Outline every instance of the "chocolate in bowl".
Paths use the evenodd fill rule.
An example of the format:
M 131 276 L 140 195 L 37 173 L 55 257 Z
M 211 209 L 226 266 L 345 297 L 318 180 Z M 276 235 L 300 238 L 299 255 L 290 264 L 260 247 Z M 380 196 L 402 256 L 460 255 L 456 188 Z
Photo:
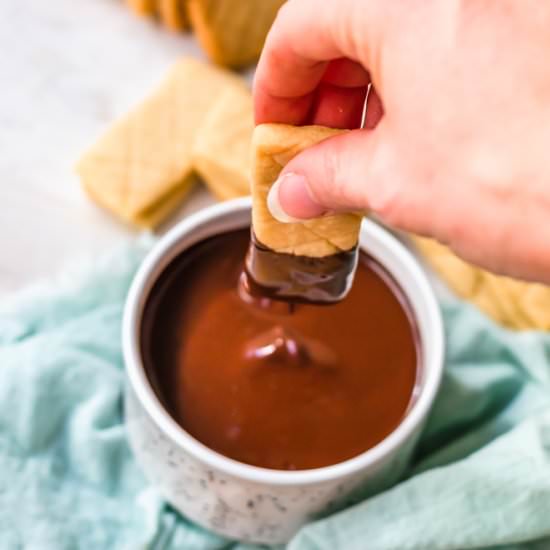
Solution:
M 394 236 L 371 220 L 363 220 L 358 247 L 382 266 L 401 290 L 415 322 L 419 354 L 415 393 L 405 414 L 393 431 L 375 446 L 351 458 L 329 466 L 296 471 L 257 467 L 228 457 L 205 445 L 182 428 L 159 397 L 145 366 L 141 351 L 143 347 L 141 340 L 145 307 L 157 282 L 175 259 L 211 237 L 250 226 L 251 200 L 246 198 L 219 204 L 200 211 L 184 219 L 159 240 L 143 261 L 131 285 L 125 304 L 122 337 L 127 380 L 124 404 L 126 429 L 130 446 L 149 481 L 174 508 L 193 521 L 226 537 L 254 543 L 279 544 L 288 541 L 305 523 L 346 503 L 353 494 L 369 495 L 390 487 L 404 472 L 439 387 L 443 368 L 444 341 L 442 320 L 432 288 L 418 261 Z M 224 320 L 224 327 L 233 323 L 233 315 Z
M 247 228 L 220 234 L 200 242 L 173 260 L 153 287 L 144 309 L 141 337 L 143 361 L 152 385 L 172 417 L 185 431 L 208 447 L 232 459 L 259 467 L 283 470 L 304 470 L 323 467 L 347 460 L 373 447 L 391 433 L 403 419 L 415 393 L 419 361 L 415 322 L 408 303 L 401 290 L 385 269 L 371 257 L 361 251 L 353 285 L 345 300 L 329 305 L 272 302 L 269 297 L 243 296 L 239 284 L 250 236 Z

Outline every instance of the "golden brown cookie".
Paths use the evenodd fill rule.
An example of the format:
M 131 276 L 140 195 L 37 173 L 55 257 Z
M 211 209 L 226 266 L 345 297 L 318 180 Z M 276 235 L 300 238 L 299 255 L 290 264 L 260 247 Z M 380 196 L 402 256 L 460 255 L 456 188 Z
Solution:
M 252 133 L 254 128 L 252 98 L 248 90 L 232 87 L 221 94 L 206 118 L 197 136 L 193 150 L 193 165 L 211 192 L 220 200 L 225 200 L 250 194 L 249 167 Z
M 174 196 L 180 200 L 192 186 L 193 179 L 192 148 L 198 131 L 215 101 L 229 86 L 244 89 L 244 82 L 233 74 L 191 59 L 187 59 L 178 63 L 156 91 L 138 106 L 112 126 L 82 157 L 77 167 L 83 185 L 92 198 L 122 219 L 141 226 L 160 223 L 177 205 Z M 207 95 L 203 90 L 211 90 Z
M 152 16 L 156 14 L 156 0 L 126 0 L 127 5 L 137 14 L 141 16 Z
M 280 7 L 285 0 L 189 0 L 189 14 L 193 28 L 199 41 L 211 60 L 221 65 L 236 68 L 242 67 L 254 63 L 258 59 L 268 32 Z
M 189 28 L 189 21 L 187 15 L 187 0 L 157 0 L 158 5 L 157 10 L 160 19 L 164 26 L 173 31 L 178 32 Z
M 478 289 L 481 284 L 481 274 L 479 269 L 468 264 L 450 252 L 447 247 L 434 240 L 416 237 L 414 241 L 416 246 L 433 269 L 437 272 L 447 274 L 446 281 L 453 290 L 461 296 L 472 296 L 477 293 Z
M 493 274 L 465 262 L 452 253 L 448 248 L 432 240 L 416 238 L 415 242 L 419 250 L 427 261 L 447 284 L 453 290 L 461 297 L 466 299 L 477 305 L 481 310 L 498 322 L 508 327 L 521 330 L 529 329 L 550 330 L 550 288 L 544 285 L 524 282 Z
M 344 131 L 317 126 L 297 127 L 279 124 L 263 124 L 254 129 L 252 147 L 252 169 L 251 173 L 253 206 L 252 218 L 254 232 L 259 241 L 269 248 L 278 252 L 311 257 L 323 257 L 353 248 L 357 244 L 362 215 L 354 213 L 333 215 L 297 223 L 281 223 L 272 216 L 267 207 L 267 194 L 283 168 L 295 155 L 307 148 L 326 139 L 342 133 Z
M 129 221 L 142 228 L 153 229 L 162 224 L 183 202 L 197 182 L 196 177 L 192 175 L 187 178 L 178 186 L 161 200 L 148 209 L 142 212 L 132 220 Z

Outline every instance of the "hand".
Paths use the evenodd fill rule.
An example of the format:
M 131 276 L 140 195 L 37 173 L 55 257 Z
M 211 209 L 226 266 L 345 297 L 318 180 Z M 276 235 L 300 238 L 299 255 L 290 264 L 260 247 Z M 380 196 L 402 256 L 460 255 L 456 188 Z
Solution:
M 272 197 L 290 217 L 313 218 L 328 211 L 371 210 L 386 222 L 398 228 L 433 237 L 448 244 L 463 258 L 494 271 L 550 283 L 550 3 L 537 0 L 502 0 L 471 2 L 428 0 L 417 2 L 372 0 L 291 0 L 282 7 L 267 39 L 256 75 L 254 89 L 256 122 L 279 122 L 299 125 L 318 124 L 352 129 L 346 134 L 329 139 L 297 156 L 284 170 Z M 358 129 L 367 84 L 371 82 L 376 92 L 370 97 L 366 129 Z

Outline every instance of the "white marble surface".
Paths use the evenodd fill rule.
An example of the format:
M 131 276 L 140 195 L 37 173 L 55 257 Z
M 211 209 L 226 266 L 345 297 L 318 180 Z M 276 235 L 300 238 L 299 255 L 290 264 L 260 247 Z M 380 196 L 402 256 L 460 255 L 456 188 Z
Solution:
M 81 191 L 73 166 L 79 155 L 116 116 L 123 113 L 154 87 L 173 61 L 182 55 L 189 54 L 204 57 L 192 37 L 170 34 L 154 24 L 135 17 L 123 6 L 123 0 L 0 0 L 0 185 L 0 296 L 9 294 L 33 281 L 51 276 L 72 258 L 94 254 L 132 235 L 131 231 L 94 206 Z M 211 200 L 205 191 L 199 190 L 183 208 L 181 215 Z

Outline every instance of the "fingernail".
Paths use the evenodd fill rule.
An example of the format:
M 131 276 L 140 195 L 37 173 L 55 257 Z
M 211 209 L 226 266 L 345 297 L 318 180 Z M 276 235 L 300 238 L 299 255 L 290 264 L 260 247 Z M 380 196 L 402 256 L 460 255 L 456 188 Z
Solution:
M 322 216 L 327 211 L 323 207 L 313 201 L 308 187 L 306 178 L 302 175 L 291 173 L 287 173 L 278 179 L 272 186 L 268 194 L 267 201 L 268 208 L 272 216 L 277 220 L 283 223 L 294 223 L 303 221 L 308 219 Z M 281 203 L 286 204 L 284 209 Z

